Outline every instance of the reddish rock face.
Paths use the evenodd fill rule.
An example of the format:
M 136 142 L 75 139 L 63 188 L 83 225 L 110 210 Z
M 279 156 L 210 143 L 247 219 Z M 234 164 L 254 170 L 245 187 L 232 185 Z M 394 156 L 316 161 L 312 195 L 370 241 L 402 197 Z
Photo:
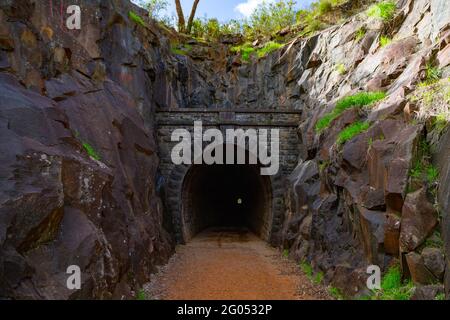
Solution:
M 360 209 L 361 219 L 361 225 L 362 235 L 364 246 L 368 264 L 372 264 L 379 265 L 383 263 L 383 247 L 386 219 L 384 212 L 365 210 L 367 209 Z
M 421 189 L 413 193 L 408 194 L 405 201 L 402 212 L 402 216 L 400 238 L 400 247 L 402 252 L 409 252 L 414 250 L 419 246 L 420 246 L 437 224 L 437 214 L 436 210 L 427 198 L 425 189 Z
M 101 26 L 87 23 L 98 20 L 95 2 L 83 7 L 84 20 L 89 27 L 71 33 L 63 30 L 56 24 L 46 14 L 48 1 L 22 7 L 25 1 L 0 4 L 0 64 L 9 65 L 0 76 L 0 296 L 14 299 L 133 298 L 134 292 L 147 281 L 157 265 L 167 260 L 173 249 L 172 238 L 163 227 L 163 207 L 156 189 L 158 160 L 150 119 L 146 123 L 139 111 L 140 94 L 146 91 L 146 78 L 130 72 L 130 76 L 139 82 L 131 92 L 106 72 L 104 62 L 110 63 L 109 56 L 99 62 Z M 72 264 L 81 268 L 82 290 L 70 291 L 66 285 L 67 269 Z M 124 2 L 113 7 L 107 15 L 114 11 L 129 12 L 128 4 Z M 126 61 L 124 51 L 116 50 L 115 60 Z M 107 40 L 112 46 L 122 41 L 119 37 Z M 128 42 L 135 38 L 130 31 L 125 37 Z M 27 24 L 10 22 L 26 18 Z M 36 37 L 36 30 L 42 32 L 42 37 Z
M 386 221 L 384 239 L 384 244 L 385 252 L 391 255 L 395 256 L 399 256 L 399 240 L 400 234 L 401 218 L 394 214 L 388 214 Z

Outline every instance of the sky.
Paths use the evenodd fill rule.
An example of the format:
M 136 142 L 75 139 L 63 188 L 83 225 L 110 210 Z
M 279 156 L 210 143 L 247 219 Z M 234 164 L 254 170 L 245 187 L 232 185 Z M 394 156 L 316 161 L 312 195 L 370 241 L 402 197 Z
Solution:
M 249 16 L 257 6 L 259 4 L 263 2 L 264 0 L 200 0 L 196 16 L 200 18 L 204 17 L 213 18 L 218 18 L 221 22 L 225 22 L 231 19 L 237 19 Z M 181 0 L 184 12 L 184 15 L 189 16 L 193 0 Z M 300 9 L 309 7 L 311 3 L 316 0 L 297 0 L 297 7 Z M 175 14 L 175 9 L 174 0 L 169 0 L 169 7 L 166 14 L 170 16 Z M 276 1 L 274 0 L 265 0 L 267 2 Z

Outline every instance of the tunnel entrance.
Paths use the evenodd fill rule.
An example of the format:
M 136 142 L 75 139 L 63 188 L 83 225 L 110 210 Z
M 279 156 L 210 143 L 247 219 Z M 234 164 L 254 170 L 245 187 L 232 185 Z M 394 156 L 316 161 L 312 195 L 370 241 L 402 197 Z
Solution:
M 261 238 L 268 241 L 270 236 L 272 196 L 270 178 L 260 174 L 260 165 L 192 165 L 183 181 L 182 210 L 184 240 L 188 241 L 200 232 L 208 228 L 247 228 Z

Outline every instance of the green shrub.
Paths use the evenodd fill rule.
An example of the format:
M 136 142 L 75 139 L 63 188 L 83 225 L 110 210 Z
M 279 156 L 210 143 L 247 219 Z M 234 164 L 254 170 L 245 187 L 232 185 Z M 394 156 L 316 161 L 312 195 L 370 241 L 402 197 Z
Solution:
M 100 156 L 92 146 L 88 143 L 87 142 L 83 142 L 82 145 L 90 157 L 98 161 L 100 161 L 101 157 Z
M 313 275 L 313 269 L 311 265 L 306 261 L 302 261 L 300 264 L 300 267 L 303 273 L 310 279 L 312 279 Z
M 427 238 L 424 244 L 424 247 L 428 247 L 442 249 L 444 245 L 444 243 L 441 235 L 439 231 L 435 231 L 434 234 Z
M 323 272 L 318 272 L 314 277 L 313 282 L 316 284 L 321 284 L 323 280 L 324 276 Z
M 400 268 L 398 265 L 395 265 L 388 269 L 388 270 L 384 276 L 381 283 L 381 289 L 386 291 L 395 289 L 401 286 L 402 282 L 402 276 Z
M 284 249 L 282 254 L 284 258 L 288 258 L 289 256 L 289 250 L 288 249 Z
M 355 41 L 359 42 L 362 38 L 363 39 L 366 34 L 366 29 L 363 27 L 362 27 L 358 29 L 355 34 Z
M 433 84 L 437 82 L 441 79 L 442 75 L 442 70 L 434 66 L 430 63 L 427 63 L 426 67 L 425 72 L 426 77 L 424 81 L 419 84 L 419 86 L 428 86 Z
M 132 21 L 137 24 L 141 26 L 145 26 L 145 23 L 142 17 L 141 17 L 132 11 L 129 11 L 129 16 Z
M 331 11 L 333 6 L 330 0 L 320 0 L 317 5 L 317 12 L 320 16 L 321 15 L 325 14 Z
M 428 182 L 430 183 L 434 183 L 438 181 L 439 177 L 439 171 L 435 166 L 431 165 L 429 165 L 426 169 L 426 173 Z
M 258 6 L 244 26 L 244 32 L 247 39 L 254 39 L 262 37 L 270 37 L 279 31 L 294 25 L 296 21 L 296 12 L 295 8 L 296 2 L 292 0 L 284 0 L 286 1 L 264 2 Z
M 444 293 L 439 293 L 441 294 L 436 295 L 435 300 L 439 300 L 441 301 L 446 299 L 444 298 L 446 298 Z
M 336 65 L 336 71 L 341 75 L 343 75 L 347 73 L 347 70 L 344 64 L 342 63 L 340 63 Z
M 414 165 L 413 166 L 410 170 L 410 174 L 409 172 L 410 177 L 414 178 L 415 179 L 421 179 L 423 170 L 421 161 L 415 161 Z
M 250 43 L 244 43 L 243 45 L 237 46 L 231 48 L 231 52 L 237 53 L 242 55 L 241 56 L 242 60 L 247 61 L 249 61 L 251 57 L 255 52 L 256 51 Z
M 338 144 L 343 144 L 348 141 L 350 140 L 357 135 L 361 133 L 366 131 L 370 127 L 370 123 L 368 122 L 362 122 L 358 121 L 342 130 L 339 134 L 337 140 Z
M 305 16 L 305 26 L 303 30 L 300 34 L 300 36 L 307 36 L 311 35 L 320 30 L 323 29 L 324 26 L 320 19 L 315 18 L 313 14 L 309 14 Z
M 346 110 L 353 107 L 361 107 L 370 105 L 385 98 L 387 93 L 383 92 L 363 92 L 350 96 L 348 96 L 338 101 L 334 110 L 323 117 L 319 119 L 315 127 L 317 132 L 320 132 L 329 127 L 330 123 L 339 116 Z
M 439 178 L 439 171 L 434 165 L 427 163 L 426 159 L 422 158 L 415 161 L 413 166 L 410 170 L 409 176 L 414 179 L 418 180 L 427 178 L 425 179 L 429 182 L 428 183 L 432 184 L 437 182 Z
M 392 39 L 386 36 L 381 36 L 379 42 L 381 47 L 384 47 L 388 45 L 392 42 Z
M 410 300 L 411 297 L 414 291 L 414 286 L 411 280 L 404 282 L 402 280 L 402 276 L 400 268 L 398 265 L 392 267 L 387 271 L 382 280 L 381 286 L 381 290 L 377 290 L 373 298 L 377 300 Z
M 144 290 L 142 289 L 138 291 L 136 295 L 136 300 L 147 300 L 147 296 Z
M 396 9 L 396 5 L 394 1 L 382 1 L 382 2 L 372 5 L 367 11 L 367 16 L 386 21 L 388 21 L 392 19 L 395 13 Z
M 339 289 L 334 287 L 330 287 L 329 290 L 329 294 L 333 297 L 338 300 L 344 300 L 344 296 L 343 295 Z
M 277 43 L 278 42 L 269 41 L 271 42 L 267 42 L 261 49 L 257 50 L 257 55 L 260 59 L 261 58 L 272 52 L 277 50 L 283 47 L 283 44 Z
M 439 114 L 435 117 L 433 125 L 437 130 L 440 134 L 449 124 L 449 121 L 447 120 L 447 116 L 444 114 Z

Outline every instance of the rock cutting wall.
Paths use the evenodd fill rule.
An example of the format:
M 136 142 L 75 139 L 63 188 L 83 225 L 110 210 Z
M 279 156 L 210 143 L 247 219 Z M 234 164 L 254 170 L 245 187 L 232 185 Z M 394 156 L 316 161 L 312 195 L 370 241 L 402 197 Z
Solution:
M 81 4 L 83 24 L 80 31 L 67 30 L 61 23 L 57 0 L 52 11 L 48 1 L 0 1 L 0 266 L 0 297 L 17 299 L 132 298 L 139 287 L 148 280 L 157 265 L 165 262 L 173 251 L 174 241 L 164 227 L 170 230 L 170 222 L 163 217 L 163 205 L 158 194 L 156 175 L 159 161 L 150 116 L 153 104 L 152 83 L 159 73 L 153 69 L 163 53 L 156 49 L 157 37 L 149 29 L 137 30 L 135 24 L 128 20 L 129 3 L 124 1 L 85 1 Z M 81 267 L 82 290 L 68 291 L 66 270 L 71 264 Z

